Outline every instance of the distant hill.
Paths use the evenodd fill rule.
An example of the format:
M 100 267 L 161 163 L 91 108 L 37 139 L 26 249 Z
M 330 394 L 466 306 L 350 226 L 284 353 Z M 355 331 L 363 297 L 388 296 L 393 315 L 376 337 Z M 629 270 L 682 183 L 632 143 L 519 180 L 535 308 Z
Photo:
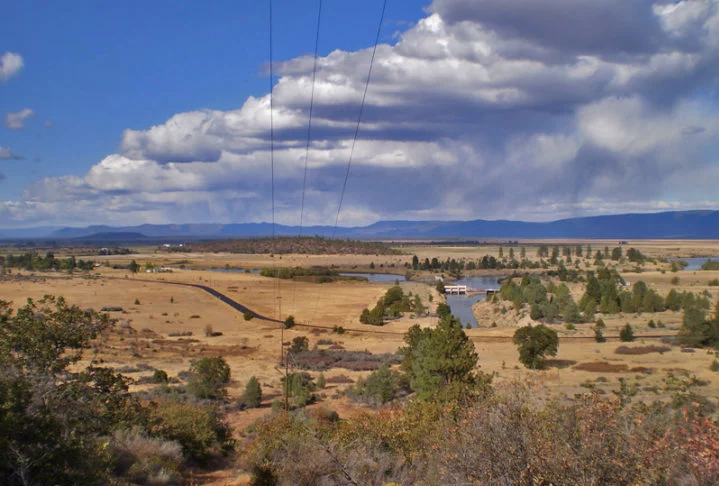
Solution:
M 516 239 L 539 238 L 669 239 L 719 239 L 719 211 L 685 211 L 645 214 L 628 214 L 573 218 L 547 222 L 529 222 L 502 220 L 444 221 L 381 221 L 364 227 L 343 227 L 319 226 L 304 227 L 276 225 L 274 233 L 278 236 L 296 236 L 300 234 L 310 236 L 368 239 L 419 238 L 469 238 L 478 239 L 499 238 Z M 156 240 L 164 238 L 213 239 L 240 237 L 264 237 L 272 235 L 272 225 L 268 223 L 239 223 L 235 224 L 199 224 L 145 225 L 122 227 L 113 227 L 102 225 L 79 228 L 39 228 L 24 230 L 0 230 L 0 238 L 20 238 L 51 239 L 84 238 L 102 239 L 104 235 L 115 235 L 127 240 L 144 238 Z

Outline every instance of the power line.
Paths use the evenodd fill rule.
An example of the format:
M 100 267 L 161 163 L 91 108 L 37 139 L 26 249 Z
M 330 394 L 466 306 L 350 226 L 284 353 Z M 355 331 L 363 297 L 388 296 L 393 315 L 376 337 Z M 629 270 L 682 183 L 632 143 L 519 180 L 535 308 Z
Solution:
M 346 188 L 350 172 L 353 155 L 358 136 L 367 93 L 371 78 L 372 70 L 381 31 L 381 29 L 386 8 L 387 0 L 384 0 L 381 14 L 371 58 L 366 82 L 362 99 L 358 118 L 349 157 L 338 208 L 334 227 L 332 237 L 335 237 Z
M 306 187 L 308 167 L 309 151 L 311 140 L 311 132 L 313 111 L 314 101 L 315 85 L 317 69 L 319 38 L 322 7 L 322 0 L 319 0 L 319 4 L 316 28 L 314 59 L 311 92 L 309 109 L 307 139 L 303 183 L 300 218 L 299 231 L 298 237 L 302 234 Z

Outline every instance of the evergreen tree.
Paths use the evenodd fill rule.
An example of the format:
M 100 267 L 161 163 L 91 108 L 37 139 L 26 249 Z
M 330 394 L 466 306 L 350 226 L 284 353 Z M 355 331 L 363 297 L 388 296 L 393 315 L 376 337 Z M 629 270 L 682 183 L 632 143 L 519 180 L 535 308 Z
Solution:
M 621 330 L 620 333 L 620 340 L 623 342 L 631 342 L 635 340 L 635 338 L 632 327 L 628 322 Z
M 262 399 L 262 393 L 260 384 L 254 375 L 249 380 L 246 386 L 242 399 L 243 403 L 247 406 L 251 408 L 255 408 L 260 406 Z
M 415 325 L 405 334 L 406 347 L 399 350 L 404 356 L 402 367 L 410 376 L 410 386 L 421 400 L 439 399 L 439 400 L 456 398 L 466 393 L 477 384 L 477 376 L 474 372 L 478 359 L 474 344 L 467 336 L 461 326 L 461 322 L 450 314 L 442 319 L 436 327 L 422 329 Z

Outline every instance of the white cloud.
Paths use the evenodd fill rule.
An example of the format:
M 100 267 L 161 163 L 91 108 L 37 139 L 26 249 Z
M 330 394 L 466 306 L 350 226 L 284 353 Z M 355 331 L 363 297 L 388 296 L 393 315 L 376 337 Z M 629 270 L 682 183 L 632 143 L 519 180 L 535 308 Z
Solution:
M 6 147 L 0 146 L 0 160 L 22 160 L 25 158 L 21 155 L 20 155 L 13 153 L 10 149 Z
M 24 64 L 23 58 L 19 54 L 11 52 L 5 52 L 0 58 L 0 81 L 5 82 L 9 80 L 13 76 L 17 75 L 22 68 Z
M 396 45 L 379 45 L 340 222 L 358 225 L 380 219 L 505 217 L 542 219 L 629 210 L 652 210 L 663 206 L 682 208 L 697 204 L 716 207 L 711 185 L 695 185 L 684 174 L 714 173 L 719 162 L 719 111 L 704 101 L 719 80 L 719 9 L 717 0 L 580 2 L 565 0 L 539 4 L 533 0 L 434 0 L 429 15 L 398 37 Z M 249 98 L 235 111 L 203 110 L 180 113 L 146 130 L 125 130 L 118 154 L 110 154 L 82 175 L 46 179 L 31 186 L 7 214 L 22 214 L 47 222 L 77 204 L 89 210 L 86 220 L 123 223 L 132 215 L 134 222 L 237 221 L 270 220 L 269 95 Z M 319 59 L 308 166 L 305 223 L 333 224 L 350 150 L 371 49 L 349 52 L 337 50 Z M 314 60 L 305 56 L 281 64 L 282 76 L 274 89 L 275 173 L 278 222 L 297 224 L 304 175 L 308 106 Z
M 18 112 L 10 112 L 6 114 L 5 119 L 5 126 L 10 129 L 17 130 L 23 129 L 28 118 L 34 115 L 34 111 L 28 108 L 24 108 L 24 109 Z

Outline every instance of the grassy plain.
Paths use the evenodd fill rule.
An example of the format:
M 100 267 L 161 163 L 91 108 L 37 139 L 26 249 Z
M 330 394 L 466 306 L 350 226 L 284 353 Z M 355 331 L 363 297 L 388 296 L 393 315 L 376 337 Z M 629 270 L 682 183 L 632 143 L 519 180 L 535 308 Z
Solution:
M 86 357 L 101 361 L 134 377 L 149 376 L 154 368 L 165 370 L 172 378 L 188 368 L 194 358 L 222 355 L 231 367 L 233 381 L 229 389 L 230 397 L 239 398 L 249 377 L 257 376 L 264 391 L 264 408 L 230 413 L 230 420 L 239 431 L 269 411 L 269 401 L 280 396 L 282 370 L 278 368 L 281 345 L 298 336 L 308 336 L 311 349 L 320 340 L 331 341 L 349 351 L 394 352 L 403 344 L 403 333 L 414 324 L 432 326 L 437 317 L 416 317 L 407 315 L 380 328 L 361 324 L 358 317 L 364 307 L 372 307 L 391 285 L 360 282 L 311 283 L 278 280 L 247 273 L 216 272 L 200 269 L 229 267 L 249 269 L 276 266 L 331 266 L 358 271 L 367 270 L 372 262 L 376 271 L 404 274 L 413 254 L 421 258 L 457 258 L 478 259 L 487 254 L 498 256 L 498 245 L 477 247 L 403 246 L 406 255 L 293 255 L 189 254 L 146 251 L 140 254 L 93 258 L 113 264 L 126 264 L 133 259 L 139 263 L 174 267 L 171 273 L 137 273 L 101 267 L 92 272 L 93 277 L 21 272 L 22 279 L 16 273 L 0 281 L 0 296 L 20 306 L 28 297 L 37 299 L 46 294 L 63 295 L 69 303 L 85 308 L 120 307 L 124 310 L 110 313 L 119 323 Z M 590 324 L 578 324 L 576 330 L 566 330 L 563 324 L 553 326 L 560 334 L 559 352 L 546 371 L 529 371 L 520 364 L 511 337 L 519 322 L 528 320 L 509 312 L 502 314 L 500 307 L 486 303 L 478 305 L 479 328 L 466 331 L 476 344 L 482 371 L 495 374 L 495 380 L 529 379 L 541 383 L 545 394 L 573 395 L 594 388 L 605 394 L 617 389 L 619 377 L 634 385 L 639 396 L 651 400 L 655 391 L 661 392 L 666 373 L 687 371 L 708 383 L 700 391 L 714 401 L 719 400 L 719 374 L 708 369 L 716 355 L 704 350 L 689 352 L 673 345 L 661 353 L 616 354 L 618 346 L 664 345 L 660 336 L 675 335 L 682 323 L 682 313 L 671 311 L 655 314 L 605 316 L 607 343 L 595 343 Z M 711 292 L 713 304 L 717 302 L 719 287 L 708 286 L 709 281 L 719 277 L 719 272 L 699 271 L 670 272 L 667 264 L 645 264 L 646 272 L 632 273 L 630 264 L 620 271 L 630 284 L 642 280 L 665 296 L 670 289 Z M 642 241 L 629 244 L 651 257 L 719 256 L 719 241 Z M 292 314 L 300 324 L 324 327 L 316 330 L 301 326 L 285 331 L 279 323 L 256 319 L 246 321 L 242 314 L 203 290 L 171 283 L 202 284 L 213 288 L 262 315 L 281 320 Z M 335 410 L 344 418 L 360 412 L 364 407 L 349 402 L 341 393 L 346 384 L 329 384 L 319 404 Z M 420 282 L 407 283 L 404 290 L 419 294 L 426 305 L 431 294 L 435 305 L 443 299 L 433 288 Z M 620 326 L 631 323 L 638 338 L 635 343 L 621 343 L 616 339 Z M 343 376 L 355 381 L 368 372 L 332 369 L 323 373 L 330 380 Z M 542 242 L 546 244 L 591 245 L 594 251 L 616 245 L 616 241 Z M 661 321 L 666 327 L 654 329 L 648 326 L 649 320 Z M 527 256 L 536 259 L 536 246 L 527 247 Z M 329 329 L 341 325 L 347 332 L 338 335 Z M 571 287 L 576 300 L 583 290 L 577 285 Z M 222 335 L 206 337 L 207 329 Z M 492 321 L 498 321 L 498 328 L 489 327 Z

